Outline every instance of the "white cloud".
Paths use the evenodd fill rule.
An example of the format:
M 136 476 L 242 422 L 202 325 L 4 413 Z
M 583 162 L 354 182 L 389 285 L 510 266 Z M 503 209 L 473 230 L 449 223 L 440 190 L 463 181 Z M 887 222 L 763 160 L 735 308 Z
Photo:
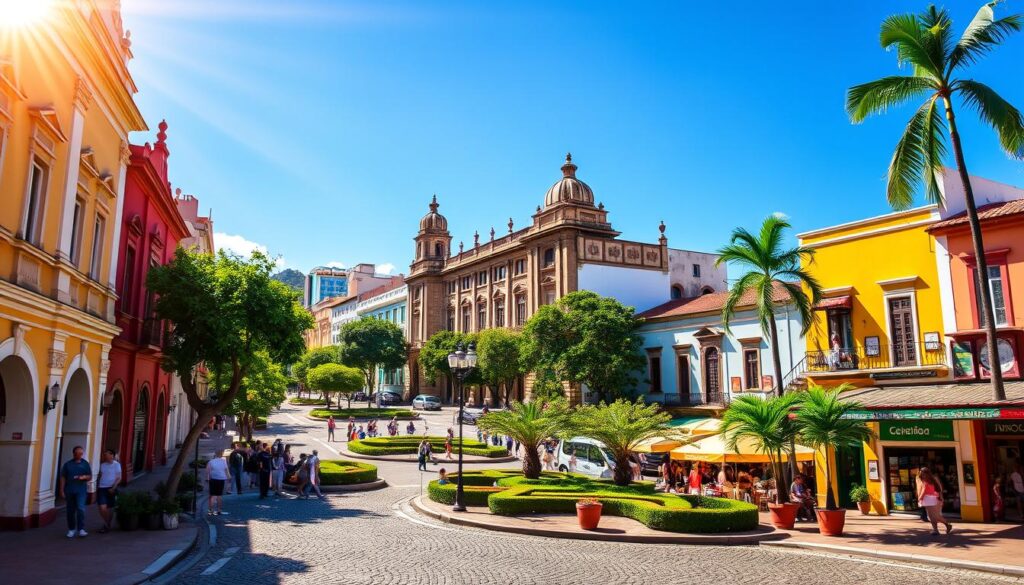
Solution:
M 785 213 L 780 211 L 777 211 L 772 214 L 775 218 L 782 220 L 788 220 L 789 216 Z
M 384 263 L 376 266 L 377 273 L 388 274 L 394 274 L 396 266 L 392 263 Z
M 253 251 L 258 251 L 265 254 L 270 255 L 268 249 L 265 245 L 251 241 L 240 235 L 234 235 L 225 233 L 215 232 L 214 237 L 215 246 L 220 250 L 246 258 L 250 257 Z M 276 267 L 280 269 L 284 268 L 286 264 L 283 257 L 278 256 L 275 260 Z
M 332 268 L 343 269 L 347 267 L 346 263 L 339 261 L 326 262 L 325 266 Z

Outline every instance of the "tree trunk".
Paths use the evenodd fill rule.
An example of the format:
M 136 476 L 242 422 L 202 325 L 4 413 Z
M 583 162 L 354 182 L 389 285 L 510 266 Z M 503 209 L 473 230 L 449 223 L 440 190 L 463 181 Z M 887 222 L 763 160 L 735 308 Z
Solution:
M 831 481 L 830 454 L 829 452 L 831 448 L 828 446 L 824 446 L 826 467 L 825 465 L 826 487 L 827 491 L 826 498 L 826 510 L 834 510 L 838 509 L 837 501 Z
M 538 447 L 536 444 L 527 443 L 523 442 L 522 446 L 524 449 L 524 455 L 522 467 L 524 477 L 528 479 L 537 479 L 541 476 L 542 467 Z
M 1006 399 L 1001 368 L 999 364 L 996 329 L 991 293 L 988 280 L 988 264 L 985 255 L 982 232 L 968 173 L 951 103 L 948 96 L 943 96 L 950 136 L 959 175 L 964 188 L 966 208 L 971 230 L 973 248 L 976 261 L 976 283 L 980 296 L 982 325 L 986 333 L 986 339 L 989 356 L 990 372 L 993 400 L 1001 401 Z
M 207 425 L 210 418 L 213 414 L 212 409 L 208 410 L 198 410 L 196 419 L 183 442 L 176 459 L 169 473 L 166 486 L 168 497 L 172 498 L 176 496 L 179 483 L 186 463 L 195 454 L 195 446 L 201 434 Z M 196 480 L 199 480 L 199 470 L 196 468 Z
M 776 396 L 780 396 L 784 393 L 783 382 L 781 372 L 781 359 L 778 344 L 778 333 L 774 313 L 772 313 L 769 319 L 769 332 L 774 371 L 775 373 L 775 390 Z
M 789 498 L 788 486 L 786 484 L 783 472 L 783 466 L 779 458 L 781 453 L 776 455 L 776 457 L 771 463 L 773 470 L 773 475 L 776 483 L 777 499 L 776 503 L 781 504 L 788 502 Z
M 367 408 L 371 408 L 372 404 L 371 397 L 373 393 L 373 374 L 376 366 L 371 366 L 365 373 L 365 379 L 367 387 L 366 397 L 367 403 Z
M 631 483 L 632 477 L 632 470 L 629 463 L 628 453 L 624 453 L 616 458 L 615 468 L 613 471 L 613 480 L 616 485 L 621 486 L 627 486 Z

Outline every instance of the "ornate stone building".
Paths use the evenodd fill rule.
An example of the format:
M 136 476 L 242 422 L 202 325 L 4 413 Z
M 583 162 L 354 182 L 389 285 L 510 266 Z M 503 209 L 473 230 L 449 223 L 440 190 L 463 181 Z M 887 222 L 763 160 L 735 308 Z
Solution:
M 659 227 L 660 235 L 656 243 L 625 241 L 612 227 L 603 203 L 595 204 L 593 189 L 576 177 L 577 166 L 567 154 L 560 179 L 548 189 L 543 203 L 532 216 L 532 225 L 516 231 L 510 218 L 507 234 L 497 237 L 492 227 L 488 240 L 481 242 L 478 232 L 468 250 L 460 243 L 457 251 L 451 250 L 451 236 L 435 195 L 428 214 L 421 219 L 415 242 L 415 257 L 406 280 L 409 289 L 410 394 L 427 393 L 451 400 L 450 384 L 445 379 L 429 385 L 417 364 L 419 349 L 430 336 L 440 330 L 475 332 L 494 327 L 520 328 L 540 307 L 576 290 L 591 290 L 642 310 L 662 303 L 676 293 L 689 290 L 716 291 L 725 287 L 725 271 L 714 267 L 715 255 L 669 250 L 663 222 Z M 516 399 L 527 397 L 533 379 L 529 376 L 515 390 Z M 672 259 L 676 258 L 696 259 L 693 266 Z

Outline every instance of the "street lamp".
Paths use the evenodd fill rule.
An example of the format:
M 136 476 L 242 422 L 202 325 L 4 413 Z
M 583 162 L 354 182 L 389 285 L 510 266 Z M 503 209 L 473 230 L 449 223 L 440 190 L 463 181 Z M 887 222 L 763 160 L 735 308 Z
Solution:
M 455 502 L 452 511 L 461 512 L 466 510 L 464 501 L 463 464 L 463 426 L 464 404 L 464 380 L 475 370 L 477 363 L 477 356 L 474 344 L 470 342 L 467 353 L 460 344 L 456 350 L 448 355 L 448 363 L 450 371 L 458 382 L 459 400 L 459 413 L 458 417 L 459 433 L 458 466 L 458 475 Z
M 49 411 L 55 409 L 60 397 L 60 387 L 59 383 L 55 383 L 48 388 L 44 386 L 44 400 L 42 406 L 44 416 Z

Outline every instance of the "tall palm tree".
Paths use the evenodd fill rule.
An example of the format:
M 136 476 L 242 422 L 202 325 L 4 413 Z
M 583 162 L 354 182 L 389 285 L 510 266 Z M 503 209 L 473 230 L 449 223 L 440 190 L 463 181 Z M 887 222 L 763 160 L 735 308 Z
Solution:
M 520 443 L 524 449 L 523 468 L 523 475 L 530 480 L 539 478 L 542 470 L 538 447 L 542 441 L 559 433 L 565 427 L 568 414 L 568 406 L 564 400 L 560 399 L 548 402 L 536 400 L 527 403 L 513 402 L 508 410 L 492 411 L 478 419 L 477 425 L 480 429 L 505 435 Z
M 963 69 L 990 53 L 1011 34 L 1021 29 L 1021 15 L 1010 15 L 996 20 L 993 2 L 983 6 L 957 41 L 951 34 L 952 23 L 946 10 L 930 6 L 924 13 L 895 15 L 883 20 L 879 41 L 884 49 L 896 48 L 898 65 L 911 65 L 910 75 L 890 76 L 849 88 L 845 109 L 854 123 L 860 123 L 869 116 L 923 97 L 925 101 L 913 115 L 896 146 L 888 171 L 887 197 L 893 209 L 907 209 L 912 203 L 916 184 L 924 180 L 926 200 L 942 205 L 943 201 L 937 180 L 947 152 L 943 131 L 947 130 L 963 188 L 977 266 L 977 284 L 991 364 L 996 364 L 996 332 L 981 228 L 954 114 L 953 97 L 958 97 L 961 104 L 972 109 L 997 132 L 1002 148 L 1013 158 L 1024 158 L 1024 118 L 1018 110 L 986 85 L 974 80 L 960 78 Z M 1003 400 L 1005 395 L 1000 367 L 992 367 L 991 378 L 994 399 Z
M 768 457 L 776 487 L 777 503 L 781 504 L 789 501 L 788 488 L 783 475 L 783 451 L 789 449 L 796 436 L 797 428 L 790 416 L 791 410 L 799 401 L 799 394 L 791 393 L 766 399 L 746 394 L 733 400 L 723 415 L 721 429 L 727 447 L 736 451 L 738 442 L 743 439 L 749 439 L 757 446 L 757 450 Z
M 775 213 L 765 219 L 757 236 L 742 228 L 735 228 L 729 244 L 718 251 L 719 257 L 716 264 L 731 263 L 743 267 L 746 271 L 731 287 L 722 315 L 726 331 L 730 331 L 730 321 L 747 294 L 752 292 L 756 299 L 756 309 L 763 332 L 769 337 L 775 373 L 776 395 L 781 396 L 784 391 L 775 311 L 776 289 L 782 289 L 795 306 L 802 321 L 801 335 L 805 335 L 810 329 L 814 319 L 813 306 L 821 300 L 821 284 L 800 264 L 805 260 L 809 263 L 813 261 L 814 250 L 800 246 L 787 248 L 784 241 L 784 231 L 791 227 L 787 220 Z
M 813 386 L 800 395 L 799 408 L 796 417 L 796 425 L 802 443 L 825 453 L 826 501 L 826 509 L 833 510 L 838 508 L 835 493 L 832 486 L 831 451 L 838 447 L 854 447 L 873 438 L 873 433 L 864 420 L 844 418 L 850 411 L 859 409 L 860 405 L 855 402 L 840 401 L 838 395 L 849 387 L 842 385 L 830 390 Z
M 642 441 L 668 433 L 666 426 L 672 416 L 662 411 L 657 403 L 645 404 L 642 398 L 638 398 L 635 402 L 619 399 L 609 404 L 585 405 L 575 410 L 570 416 L 570 422 L 566 430 L 570 433 L 593 438 L 604 444 L 615 460 L 615 468 L 613 472 L 613 480 L 616 485 L 627 486 L 631 482 L 632 474 L 629 462 L 629 456 Z

